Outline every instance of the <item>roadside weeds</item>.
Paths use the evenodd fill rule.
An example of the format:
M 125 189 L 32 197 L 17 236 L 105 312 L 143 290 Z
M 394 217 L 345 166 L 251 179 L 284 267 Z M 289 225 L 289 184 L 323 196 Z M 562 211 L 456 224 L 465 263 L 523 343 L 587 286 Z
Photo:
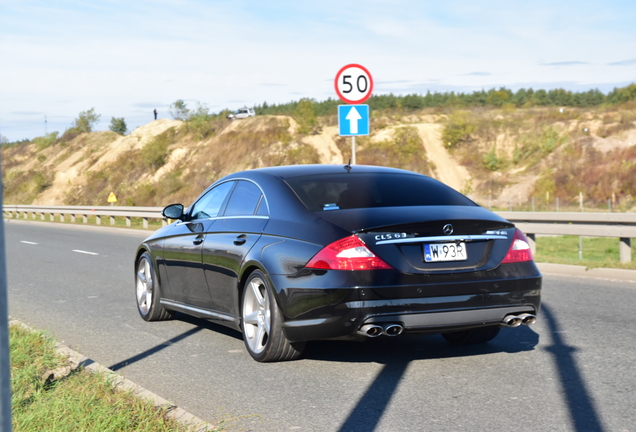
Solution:
M 16 320 L 9 320 L 12 387 L 12 413 L 14 430 L 27 432 L 45 430 L 52 432 L 58 431 L 81 430 L 86 432 L 123 431 L 141 431 L 220 432 L 232 427 L 237 419 L 224 414 L 216 426 L 208 423 L 86 357 Z

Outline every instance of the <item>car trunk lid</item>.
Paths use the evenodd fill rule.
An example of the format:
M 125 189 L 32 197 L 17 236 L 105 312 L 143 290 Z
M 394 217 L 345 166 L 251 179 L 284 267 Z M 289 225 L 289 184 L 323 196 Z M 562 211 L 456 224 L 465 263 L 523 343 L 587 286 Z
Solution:
M 417 274 L 436 272 L 461 272 L 487 270 L 498 266 L 507 252 L 514 234 L 514 225 L 482 207 L 455 206 L 423 206 L 419 207 L 401 207 L 347 210 L 323 212 L 321 217 L 359 236 L 371 251 L 376 254 L 390 265 L 404 273 Z

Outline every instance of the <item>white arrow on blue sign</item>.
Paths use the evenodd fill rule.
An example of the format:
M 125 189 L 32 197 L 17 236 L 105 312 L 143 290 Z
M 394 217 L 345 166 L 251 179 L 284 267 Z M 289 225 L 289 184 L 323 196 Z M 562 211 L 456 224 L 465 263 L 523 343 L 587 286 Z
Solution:
M 363 105 L 338 105 L 338 113 L 339 135 L 342 136 L 354 136 L 369 135 L 370 126 L 369 125 L 369 106 L 365 104 Z

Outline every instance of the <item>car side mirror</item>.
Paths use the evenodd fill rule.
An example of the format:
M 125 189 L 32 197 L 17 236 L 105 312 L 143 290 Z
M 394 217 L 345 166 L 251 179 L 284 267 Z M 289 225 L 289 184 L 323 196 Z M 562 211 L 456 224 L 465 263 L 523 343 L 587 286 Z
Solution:
M 184 208 L 183 204 L 172 204 L 165 207 L 162 211 L 162 215 L 168 219 L 183 220 L 184 212 Z

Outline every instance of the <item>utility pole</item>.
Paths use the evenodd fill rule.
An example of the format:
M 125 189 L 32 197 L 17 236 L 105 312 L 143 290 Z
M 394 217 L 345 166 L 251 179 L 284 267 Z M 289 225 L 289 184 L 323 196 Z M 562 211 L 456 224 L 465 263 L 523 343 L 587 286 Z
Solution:
M 12 427 L 11 412 L 11 388 L 8 325 L 8 305 L 5 244 L 4 223 L 4 214 L 0 219 L 0 432 L 10 432 Z M 0 181 L 0 202 L 3 202 L 3 185 Z M 0 179 L 2 174 L 1 163 L 1 153 L 0 156 Z

